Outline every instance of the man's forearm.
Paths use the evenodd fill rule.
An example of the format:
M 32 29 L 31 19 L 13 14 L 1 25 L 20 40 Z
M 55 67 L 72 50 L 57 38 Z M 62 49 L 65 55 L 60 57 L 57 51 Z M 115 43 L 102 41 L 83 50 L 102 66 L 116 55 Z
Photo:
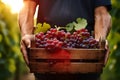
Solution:
M 101 38 L 106 39 L 107 36 L 110 30 L 111 26 L 111 17 L 106 8 L 107 7 L 102 6 L 95 9 L 95 39 L 99 40 Z
M 19 24 L 21 32 L 22 37 L 23 36 L 27 34 L 32 34 L 33 33 L 34 19 L 34 15 L 36 8 L 37 4 L 33 1 L 25 1 L 24 3 L 24 7 L 22 9 L 19 14 Z

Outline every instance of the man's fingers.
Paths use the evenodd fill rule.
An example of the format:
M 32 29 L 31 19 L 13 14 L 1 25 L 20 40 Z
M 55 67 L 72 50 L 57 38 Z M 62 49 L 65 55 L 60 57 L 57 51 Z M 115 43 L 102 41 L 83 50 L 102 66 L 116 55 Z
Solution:
M 111 50 L 107 49 L 106 52 L 104 64 L 105 66 L 107 63 L 108 59 L 110 51 Z
M 21 51 L 23 55 L 24 59 L 28 66 L 29 63 L 28 58 L 27 49 L 31 47 L 31 41 L 33 41 L 35 37 L 34 35 L 26 35 L 22 37 L 21 44 Z
M 105 50 L 109 49 L 108 42 L 106 39 L 105 49 L 107 49 Z
M 22 41 L 21 42 L 21 51 L 23 55 L 23 57 L 27 65 L 29 64 L 27 52 L 26 47 Z
M 106 51 L 104 64 L 105 66 L 106 64 L 107 63 L 110 51 L 107 39 L 106 41 L 105 48 Z
M 27 43 L 27 48 L 30 48 L 31 46 L 31 41 L 29 40 L 27 40 L 26 45 Z
M 22 40 L 26 47 L 29 48 L 31 47 L 31 41 L 35 40 L 34 39 L 34 35 L 26 35 L 25 38 L 24 36 Z

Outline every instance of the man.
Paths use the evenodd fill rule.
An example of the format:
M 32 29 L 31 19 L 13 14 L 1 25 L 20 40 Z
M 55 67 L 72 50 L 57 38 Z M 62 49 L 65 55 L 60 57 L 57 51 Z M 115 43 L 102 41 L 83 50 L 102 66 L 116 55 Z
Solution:
M 27 57 L 27 53 L 26 49 L 31 46 L 30 43 L 32 42 L 30 41 L 34 39 L 34 36 L 32 36 L 33 32 L 34 20 L 34 14 L 36 10 L 37 5 L 39 5 L 38 13 L 37 22 L 46 22 L 52 25 L 55 25 L 64 26 L 68 23 L 72 21 L 74 21 L 79 17 L 87 19 L 88 23 L 87 27 L 86 27 L 89 31 L 93 31 L 94 29 L 95 35 L 95 39 L 98 40 L 99 40 L 101 36 L 104 39 L 106 39 L 108 33 L 111 25 L 111 17 L 108 11 L 111 9 L 111 4 L 110 0 L 24 0 L 24 6 L 22 10 L 20 11 L 19 16 L 19 23 L 21 31 L 21 38 L 22 36 L 21 43 L 21 50 L 23 54 L 23 56 L 27 64 L 29 64 L 28 58 Z M 91 79 L 91 80 L 95 79 L 97 77 Z M 39 77 L 38 74 L 37 76 Z

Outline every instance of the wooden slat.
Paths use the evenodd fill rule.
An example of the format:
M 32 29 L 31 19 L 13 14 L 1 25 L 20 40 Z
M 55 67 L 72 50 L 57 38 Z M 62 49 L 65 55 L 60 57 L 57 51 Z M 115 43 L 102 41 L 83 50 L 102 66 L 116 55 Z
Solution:
M 72 74 L 77 73 L 97 73 L 95 72 L 99 73 L 101 72 L 103 68 L 103 64 L 105 55 L 105 52 L 104 48 L 96 49 L 74 49 L 76 48 L 70 49 L 65 49 L 61 50 L 61 54 L 62 52 L 63 54 L 62 50 L 63 51 L 70 55 L 70 60 L 61 62 L 55 62 L 57 61 L 53 60 L 54 62 L 50 61 L 52 62 L 47 61 L 45 62 L 44 60 L 51 60 L 51 56 L 55 53 L 45 50 L 44 48 L 35 48 L 35 45 L 33 45 L 34 44 L 33 42 L 32 47 L 31 47 L 28 52 L 30 64 L 30 70 L 31 72 L 44 73 L 74 73 Z M 72 60 L 83 60 L 81 59 L 86 60 L 86 62 L 83 61 L 82 62 L 78 62 L 74 61 L 75 62 L 69 62 Z M 63 58 L 65 59 L 66 57 L 57 57 L 57 58 L 55 57 L 54 59 L 63 59 Z M 93 62 L 92 61 L 94 61 L 95 60 L 99 60 L 96 62 L 97 61 Z M 39 60 L 43 60 L 44 61 L 37 61 Z M 87 62 L 89 59 L 90 61 L 90 62 Z M 69 57 L 66 58 L 69 59 Z
M 102 71 L 103 65 L 103 63 L 61 63 L 63 62 L 59 63 L 58 63 L 51 65 L 49 63 L 39 62 L 40 63 L 34 62 L 30 62 L 30 68 L 31 72 L 44 73 L 87 73 L 94 72 L 98 72 L 98 73 Z
M 99 60 L 104 59 L 105 54 L 104 50 L 98 49 L 64 49 L 66 52 L 70 54 L 70 59 L 95 59 Z M 46 49 L 40 48 L 30 48 L 29 57 L 29 59 L 47 59 L 51 58 L 52 53 L 48 51 L 44 50 Z

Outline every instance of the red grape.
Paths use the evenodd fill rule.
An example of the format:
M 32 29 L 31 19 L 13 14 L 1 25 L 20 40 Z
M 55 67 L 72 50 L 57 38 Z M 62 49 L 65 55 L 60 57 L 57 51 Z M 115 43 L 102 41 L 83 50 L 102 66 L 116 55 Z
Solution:
M 67 48 L 98 48 L 98 41 L 97 41 L 92 37 L 94 36 L 90 36 L 90 34 L 87 29 L 84 29 L 78 30 L 72 33 L 68 32 L 66 32 L 63 30 L 59 30 L 59 32 L 56 28 L 52 28 L 45 33 L 45 34 L 41 32 L 40 33 L 35 35 L 36 39 L 35 37 L 36 41 L 36 47 L 41 48 L 52 49 Z

